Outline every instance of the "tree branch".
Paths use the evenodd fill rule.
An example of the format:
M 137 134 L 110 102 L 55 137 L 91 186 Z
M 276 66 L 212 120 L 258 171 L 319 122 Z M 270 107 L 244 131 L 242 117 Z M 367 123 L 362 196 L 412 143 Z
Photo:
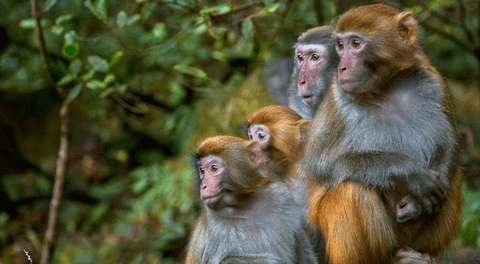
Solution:
M 55 179 L 49 213 L 48 223 L 43 242 L 41 255 L 40 264 L 50 264 L 50 254 L 51 248 L 54 242 L 55 231 L 62 194 L 65 177 L 65 171 L 68 153 L 68 136 L 69 132 L 68 125 L 68 103 L 66 99 L 65 91 L 55 83 L 50 73 L 44 39 L 40 22 L 41 15 L 38 10 L 37 0 L 31 0 L 31 14 L 35 22 L 35 30 L 39 45 L 39 50 L 43 63 L 43 67 L 49 80 L 63 99 L 63 103 L 60 112 L 60 144 L 56 170 Z
M 54 186 L 51 201 L 47 227 L 43 242 L 40 264 L 46 264 L 50 263 L 50 251 L 53 244 L 54 243 L 55 231 L 62 195 L 65 178 L 65 170 L 67 161 L 68 151 L 69 130 L 68 127 L 68 102 L 64 100 L 60 113 L 61 122 L 60 133 L 60 145 L 58 155 Z
M 50 73 L 45 45 L 42 29 L 40 21 L 41 19 L 41 15 L 38 10 L 38 7 L 37 0 L 31 0 L 31 15 L 34 20 L 36 34 L 39 45 L 39 51 L 42 59 L 43 65 L 43 67 L 50 82 L 55 88 L 59 94 L 63 97 L 64 95 L 64 90 L 60 87 L 56 85 Z

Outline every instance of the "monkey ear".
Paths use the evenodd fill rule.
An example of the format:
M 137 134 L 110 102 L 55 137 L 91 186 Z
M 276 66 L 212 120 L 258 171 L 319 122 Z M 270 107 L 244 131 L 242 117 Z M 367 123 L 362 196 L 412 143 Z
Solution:
M 248 130 L 250 126 L 249 122 L 246 120 L 242 122 L 241 125 L 244 133 L 248 133 Z
M 299 134 L 301 140 L 305 139 L 307 132 L 310 126 L 312 120 L 310 119 L 303 119 L 299 121 L 298 121 L 297 125 L 296 125 L 299 131 L 298 132 L 298 136 Z
M 397 15 L 397 26 L 400 36 L 405 44 L 409 45 L 409 46 L 415 43 L 417 39 L 418 33 L 417 24 L 411 12 L 405 11 L 406 12 L 402 12 Z
M 256 141 L 249 141 L 247 142 L 246 143 L 246 148 L 248 152 L 249 158 L 252 163 L 255 167 L 257 167 L 265 161 L 264 157 L 261 151 L 259 143 Z

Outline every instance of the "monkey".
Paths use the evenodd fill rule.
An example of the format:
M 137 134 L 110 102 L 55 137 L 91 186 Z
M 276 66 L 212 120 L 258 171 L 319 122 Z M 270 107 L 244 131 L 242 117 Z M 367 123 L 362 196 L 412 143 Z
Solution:
M 296 167 L 296 163 L 302 149 L 302 141 L 306 134 L 310 121 L 302 118 L 298 113 L 288 107 L 277 105 L 272 105 L 263 107 L 251 114 L 244 123 L 244 129 L 250 141 L 254 140 L 258 142 L 263 155 L 266 159 L 267 166 L 269 167 L 269 175 L 276 180 L 285 181 L 295 175 Z
M 304 197 L 308 191 L 300 179 L 295 179 L 296 165 L 297 160 L 303 147 L 303 140 L 307 132 L 310 120 L 305 120 L 294 111 L 287 107 L 274 105 L 261 108 L 250 115 L 245 122 L 245 130 L 250 141 L 258 141 L 260 149 L 266 160 L 267 165 L 269 172 L 274 171 L 276 176 L 272 180 L 283 181 L 287 181 L 293 177 L 294 181 L 289 181 L 293 188 L 294 198 L 298 203 L 301 208 L 306 207 L 307 197 Z M 399 249 L 396 254 L 393 263 L 403 264 L 412 263 L 417 263 L 434 264 L 435 260 L 431 259 L 427 254 L 421 254 L 410 249 Z M 306 223 L 306 229 L 319 262 L 320 263 L 325 263 L 325 246 L 321 236 L 317 231 Z M 326 211 L 324 213 L 326 216 L 332 212 Z M 280 175 L 283 171 L 284 175 Z
M 294 58 L 294 68 L 288 90 L 289 96 L 289 102 L 288 106 L 294 110 L 305 119 L 312 119 L 321 103 L 322 103 L 332 80 L 339 60 L 333 44 L 332 37 L 333 26 L 323 26 L 310 29 L 300 35 L 293 47 L 295 51 Z
M 281 182 L 272 182 L 268 175 L 268 169 L 260 149 L 258 142 L 250 142 L 242 138 L 231 136 L 216 136 L 205 140 L 200 144 L 193 155 L 193 162 L 195 167 L 197 180 L 196 189 L 202 203 L 203 210 L 195 227 L 188 246 L 186 263 L 283 263 L 317 263 L 315 255 L 302 225 L 301 209 L 295 203 L 286 185 Z
M 307 179 L 309 190 L 308 217 L 312 224 L 319 227 L 325 240 L 327 258 L 330 263 L 388 263 L 394 253 L 400 248 L 409 247 L 415 251 L 435 257 L 449 245 L 455 235 L 462 207 L 461 182 L 456 164 L 458 157 L 458 134 L 451 96 L 442 78 L 419 46 L 417 24 L 411 12 L 403 12 L 382 3 L 351 9 L 339 17 L 333 32 L 335 47 L 339 60 L 335 76 L 324 100 L 311 123 L 305 139 L 304 150 L 298 164 L 298 174 Z

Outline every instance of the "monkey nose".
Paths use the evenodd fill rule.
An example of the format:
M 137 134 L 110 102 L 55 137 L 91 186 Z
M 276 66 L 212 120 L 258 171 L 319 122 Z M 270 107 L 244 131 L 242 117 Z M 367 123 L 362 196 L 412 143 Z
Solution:
M 206 189 L 207 187 L 207 185 L 205 184 L 201 186 L 202 190 Z

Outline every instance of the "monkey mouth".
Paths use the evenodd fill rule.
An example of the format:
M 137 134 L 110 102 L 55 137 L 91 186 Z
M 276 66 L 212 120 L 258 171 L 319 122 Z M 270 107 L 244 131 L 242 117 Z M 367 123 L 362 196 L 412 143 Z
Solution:
M 211 195 L 205 195 L 207 196 L 202 195 L 201 198 L 204 202 L 204 203 L 208 205 L 210 204 L 214 204 L 220 200 L 222 195 L 222 192 L 220 191 Z
M 310 105 L 314 103 L 317 97 L 316 95 L 312 95 L 308 94 L 309 95 L 301 95 L 302 98 L 304 102 Z

